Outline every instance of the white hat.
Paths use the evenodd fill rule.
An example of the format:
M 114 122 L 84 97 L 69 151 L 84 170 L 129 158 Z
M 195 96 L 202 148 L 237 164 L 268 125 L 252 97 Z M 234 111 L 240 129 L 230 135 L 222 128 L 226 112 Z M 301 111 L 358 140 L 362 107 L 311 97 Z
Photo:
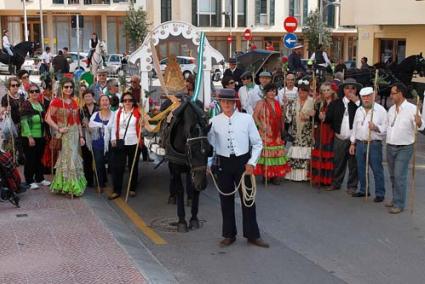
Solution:
M 297 45 L 292 49 L 296 49 L 303 48 L 303 45 Z
M 371 87 L 365 87 L 361 89 L 359 94 L 361 95 L 359 96 L 364 96 L 373 94 L 374 92 L 373 88 Z

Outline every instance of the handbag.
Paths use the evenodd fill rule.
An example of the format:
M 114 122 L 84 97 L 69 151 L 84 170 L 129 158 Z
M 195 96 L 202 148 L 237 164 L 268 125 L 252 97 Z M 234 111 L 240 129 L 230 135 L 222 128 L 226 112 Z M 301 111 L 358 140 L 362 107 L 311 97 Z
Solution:
M 116 148 L 117 150 L 121 150 L 124 149 L 124 144 L 125 146 L 124 140 L 126 136 L 127 131 L 129 126 L 130 121 L 133 114 L 134 113 L 131 113 L 126 126 L 123 138 L 121 139 L 117 139 L 116 144 Z

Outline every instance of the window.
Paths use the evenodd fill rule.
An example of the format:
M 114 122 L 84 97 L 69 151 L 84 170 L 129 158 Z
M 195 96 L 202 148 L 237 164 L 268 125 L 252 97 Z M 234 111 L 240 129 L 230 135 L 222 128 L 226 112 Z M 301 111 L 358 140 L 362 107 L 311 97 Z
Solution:
M 64 0 L 53 0 L 52 3 L 55 4 L 64 4 Z
M 111 1 L 109 0 L 84 0 L 84 4 L 86 5 L 99 4 L 110 4 Z
M 129 0 L 113 0 L 113 3 L 125 3 L 129 2 Z M 133 3 L 135 2 L 134 0 Z
M 308 0 L 290 0 L 289 5 L 289 15 L 294 17 L 297 18 L 299 25 L 305 24 L 304 23 L 308 16 Z
M 246 25 L 246 0 L 238 0 L 238 26 L 241 27 L 245 27 Z
M 172 11 L 171 0 L 161 0 L 161 22 L 164 22 L 171 21 L 172 17 Z
M 78 0 L 68 0 L 68 4 L 79 4 L 80 1 Z
M 275 0 L 256 0 L 255 4 L 256 24 L 263 25 L 270 25 L 270 26 L 274 25 L 275 21 Z
M 192 0 L 192 11 L 193 21 L 192 21 L 195 26 L 204 27 L 219 27 L 221 23 L 220 19 L 221 19 L 221 0 Z

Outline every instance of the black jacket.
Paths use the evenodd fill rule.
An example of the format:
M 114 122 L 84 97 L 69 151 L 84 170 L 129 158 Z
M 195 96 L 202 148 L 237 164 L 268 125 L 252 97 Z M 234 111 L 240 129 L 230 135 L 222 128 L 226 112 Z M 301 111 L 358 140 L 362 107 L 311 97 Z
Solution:
M 302 61 L 300 55 L 299 55 L 295 52 L 294 52 L 290 54 L 288 58 L 288 67 L 290 71 L 295 72 L 305 72 L 306 70 L 306 68 L 302 65 Z
M 330 103 L 329 106 L 328 110 L 326 114 L 325 122 L 330 124 L 332 129 L 336 132 L 334 133 L 340 134 L 341 127 L 342 121 L 344 116 L 345 108 L 343 101 L 343 97 Z M 354 118 L 355 114 L 358 107 L 354 102 L 350 101 L 348 104 L 349 126 L 351 130 L 353 126 Z
M 236 86 L 236 91 L 238 91 L 240 87 L 244 86 L 243 85 L 240 77 L 244 72 L 245 71 L 237 67 L 233 72 L 229 69 L 229 68 L 224 71 L 223 77 L 228 76 L 232 77 L 238 83 Z

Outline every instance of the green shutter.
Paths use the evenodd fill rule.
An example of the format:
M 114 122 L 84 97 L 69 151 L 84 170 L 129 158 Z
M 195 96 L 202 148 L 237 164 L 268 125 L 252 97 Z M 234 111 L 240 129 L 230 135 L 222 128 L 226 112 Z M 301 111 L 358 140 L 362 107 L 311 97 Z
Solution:
M 296 0 L 290 0 L 289 3 L 289 16 L 294 16 L 295 3 L 293 2 Z
M 270 9 L 269 13 L 270 17 L 269 21 L 270 20 L 269 24 L 270 26 L 274 26 L 275 22 L 275 0 L 270 0 Z
M 308 15 L 308 2 L 309 1 L 305 0 L 303 2 L 303 22 L 302 24 L 304 25 L 307 19 Z
M 192 23 L 194 26 L 198 26 L 197 17 L 197 1 L 199 0 L 192 0 Z

